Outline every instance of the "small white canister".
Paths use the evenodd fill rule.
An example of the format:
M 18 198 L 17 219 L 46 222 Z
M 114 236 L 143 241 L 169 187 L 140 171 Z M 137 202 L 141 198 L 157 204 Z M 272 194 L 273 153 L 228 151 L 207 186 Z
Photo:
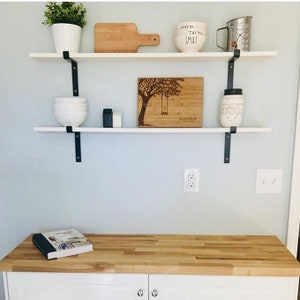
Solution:
M 220 122 L 223 127 L 228 127 L 235 126 L 237 127 L 241 125 L 243 117 L 244 105 L 244 98 L 242 94 L 242 89 L 237 88 L 234 88 L 230 89 L 225 89 L 224 91 L 224 95 L 221 101 L 220 118 Z

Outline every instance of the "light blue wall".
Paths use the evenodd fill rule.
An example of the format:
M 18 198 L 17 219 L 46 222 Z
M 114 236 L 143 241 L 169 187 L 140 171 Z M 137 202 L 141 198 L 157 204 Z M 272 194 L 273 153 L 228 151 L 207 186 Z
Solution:
M 68 227 L 75 227 L 84 232 L 114 233 L 255 234 L 275 234 L 285 243 L 287 227 L 299 68 L 300 38 L 300 3 L 266 3 L 254 2 L 170 3 L 86 3 L 89 23 L 83 31 L 82 52 L 93 52 L 93 25 L 98 22 L 136 22 L 141 33 L 159 33 L 162 43 L 157 47 L 140 47 L 140 51 L 171 52 L 176 51 L 172 38 L 173 28 L 179 21 L 200 20 L 208 23 L 208 38 L 204 51 L 218 51 L 215 45 L 215 31 L 233 17 L 253 15 L 252 50 L 278 50 L 278 56 L 266 61 L 236 62 L 235 86 L 243 88 L 246 102 L 244 126 L 258 126 L 273 127 L 270 134 L 244 134 L 233 136 L 231 164 L 223 164 L 224 137 L 220 134 L 186 135 L 82 134 L 82 164 L 74 163 L 73 135 L 38 133 L 33 131 L 33 126 L 57 126 L 51 112 L 51 97 L 71 95 L 71 76 L 69 63 L 41 63 L 29 58 L 29 52 L 53 52 L 50 28 L 42 26 L 44 3 L 1 3 L 0 4 L 1 35 L 0 61 L 0 258 L 4 256 L 32 232 Z M 226 62 L 132 63 L 79 63 L 80 95 L 88 97 L 90 110 L 85 126 L 99 126 L 103 107 L 109 107 L 122 112 L 124 126 L 136 126 L 136 81 L 139 76 L 204 76 L 204 126 L 216 126 L 220 98 L 226 85 L 227 67 Z M 256 168 L 283 168 L 283 189 L 281 194 L 271 195 L 255 194 Z M 200 193 L 183 193 L 183 171 L 186 166 L 200 168 Z

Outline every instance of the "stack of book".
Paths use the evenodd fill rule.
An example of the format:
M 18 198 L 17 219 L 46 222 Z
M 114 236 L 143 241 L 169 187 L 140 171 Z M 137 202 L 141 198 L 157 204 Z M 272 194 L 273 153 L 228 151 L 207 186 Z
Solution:
M 93 246 L 92 242 L 87 239 L 82 233 L 75 229 L 65 229 L 67 230 L 62 230 L 40 233 L 33 234 L 32 240 L 35 245 L 48 260 L 52 259 L 64 257 L 78 254 L 86 252 L 93 251 Z

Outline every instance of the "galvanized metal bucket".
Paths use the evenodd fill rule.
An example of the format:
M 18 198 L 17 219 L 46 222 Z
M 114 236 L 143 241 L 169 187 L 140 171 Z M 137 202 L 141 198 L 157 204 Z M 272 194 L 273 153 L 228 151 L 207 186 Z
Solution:
M 235 49 L 239 49 L 242 51 L 250 51 L 251 24 L 252 16 L 245 16 L 243 17 L 239 17 L 231 20 L 227 22 L 225 27 L 219 28 L 217 29 L 216 36 L 216 43 L 217 47 L 218 47 L 225 51 L 232 51 Z M 222 46 L 218 44 L 218 35 L 220 30 L 227 30 L 227 43 L 226 47 Z

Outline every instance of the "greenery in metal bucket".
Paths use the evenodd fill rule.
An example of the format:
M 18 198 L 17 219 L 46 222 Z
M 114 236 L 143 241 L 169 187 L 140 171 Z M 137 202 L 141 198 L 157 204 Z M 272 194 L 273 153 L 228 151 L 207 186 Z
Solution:
M 42 23 L 42 24 L 50 26 L 57 23 L 63 23 L 74 24 L 83 27 L 87 24 L 86 16 L 86 12 L 87 12 L 82 3 L 77 4 L 73 2 L 62 2 L 58 4 L 55 2 L 47 2 L 46 5 L 46 9 L 44 13 L 45 20 Z

